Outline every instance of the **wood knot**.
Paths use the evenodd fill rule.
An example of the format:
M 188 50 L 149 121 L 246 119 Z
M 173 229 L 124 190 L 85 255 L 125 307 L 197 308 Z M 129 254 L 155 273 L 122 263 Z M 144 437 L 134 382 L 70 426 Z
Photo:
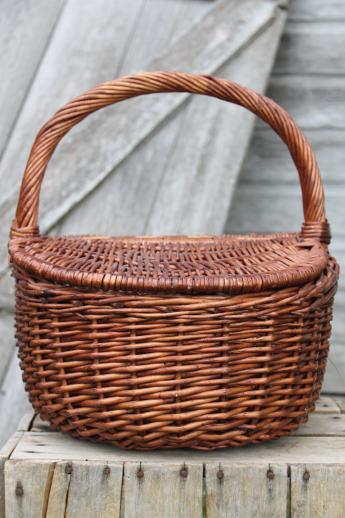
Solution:
M 18 480 L 16 486 L 15 491 L 15 495 L 18 497 L 23 497 L 24 493 L 24 491 L 22 483 L 19 481 Z
M 306 469 L 304 472 L 303 476 L 303 480 L 306 482 L 308 482 L 310 479 L 310 472 Z
M 72 474 L 73 470 L 73 466 L 72 463 L 67 463 L 65 467 L 65 473 L 69 475 Z
M 183 478 L 187 478 L 188 474 L 188 469 L 186 465 L 184 464 L 182 468 L 180 470 L 180 476 Z

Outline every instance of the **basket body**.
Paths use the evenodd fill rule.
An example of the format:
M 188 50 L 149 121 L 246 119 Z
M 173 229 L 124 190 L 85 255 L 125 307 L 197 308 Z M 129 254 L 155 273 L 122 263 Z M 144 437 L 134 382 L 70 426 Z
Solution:
M 330 231 L 325 212 L 323 187 L 315 156 L 304 134 L 287 113 L 273 101 L 249 89 L 221 78 L 173 72 L 150 72 L 121 78 L 98 86 L 66 104 L 41 128 L 32 147 L 23 178 L 9 245 L 10 260 L 16 280 L 16 316 L 17 340 L 25 384 L 35 410 L 56 428 L 76 436 L 134 449 L 183 448 L 210 449 L 237 446 L 277 438 L 290 433 L 306 420 L 319 394 L 325 369 L 331 328 L 332 305 L 338 279 L 338 266 L 328 253 Z M 91 113 L 106 106 L 140 94 L 183 92 L 212 96 L 245 107 L 271 126 L 286 144 L 299 174 L 303 206 L 304 221 L 300 233 L 259 236 L 231 236 L 102 238 L 98 236 L 52 237 L 41 236 L 38 227 L 40 189 L 48 163 L 58 143 L 69 130 Z
M 261 292 L 232 295 L 151 295 L 122 293 L 61 286 L 38 279 L 15 267 L 17 297 L 16 320 L 19 351 L 26 387 L 35 410 L 56 428 L 76 436 L 115 444 L 126 448 L 145 449 L 187 447 L 199 449 L 209 449 L 242 445 L 276 438 L 289 434 L 305 421 L 319 395 L 327 358 L 333 298 L 337 280 L 337 264 L 330 258 L 326 269 L 318 279 L 301 286 Z

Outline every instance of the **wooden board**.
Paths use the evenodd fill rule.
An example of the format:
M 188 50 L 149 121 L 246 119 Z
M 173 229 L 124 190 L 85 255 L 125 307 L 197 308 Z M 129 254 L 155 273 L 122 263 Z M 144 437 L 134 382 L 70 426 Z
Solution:
M 0 118 L 1 122 L 0 143 L 0 158 L 15 123 L 32 81 L 43 57 L 64 4 L 64 0 L 56 0 L 47 2 L 46 0 L 1 0 L 0 32 L 0 72 L 1 76 L 0 89 Z
M 5 490 L 6 518 L 35 518 L 42 515 L 51 518 L 74 517 L 137 518 L 178 518 L 207 516 L 211 518 L 303 517 L 342 518 L 344 506 L 345 448 L 344 407 L 341 399 L 323 395 L 318 403 L 315 414 L 294 436 L 253 446 L 206 452 L 179 450 L 148 452 L 124 451 L 108 445 L 94 444 L 51 431 L 38 418 L 30 425 L 31 417 L 25 417 L 17 434 L 2 453 L 2 486 Z

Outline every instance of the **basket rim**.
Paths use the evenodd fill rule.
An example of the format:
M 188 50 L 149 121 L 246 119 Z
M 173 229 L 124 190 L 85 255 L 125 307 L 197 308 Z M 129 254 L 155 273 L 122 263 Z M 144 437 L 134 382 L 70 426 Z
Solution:
M 33 236 L 11 238 L 9 245 L 10 261 L 13 267 L 19 268 L 38 278 L 62 285 L 93 289 L 140 292 L 193 293 L 248 293 L 300 285 L 315 279 L 320 276 L 328 262 L 328 250 L 317 239 L 301 237 L 299 233 L 276 233 L 272 234 L 181 236 L 139 236 L 117 237 L 92 235 L 70 236 Z M 95 271 L 95 265 L 104 260 L 105 254 L 96 256 L 98 244 L 112 250 L 112 255 L 108 262 L 108 269 L 102 266 Z M 113 273 L 109 269 L 117 261 L 116 254 L 126 254 L 126 267 Z M 141 271 L 133 271 L 133 263 L 145 264 Z M 78 266 L 65 266 L 77 257 Z M 83 253 L 88 259 L 79 258 Z M 173 253 L 174 261 L 169 259 Z M 145 267 L 147 263 L 151 269 Z M 125 269 L 132 269 L 130 273 Z

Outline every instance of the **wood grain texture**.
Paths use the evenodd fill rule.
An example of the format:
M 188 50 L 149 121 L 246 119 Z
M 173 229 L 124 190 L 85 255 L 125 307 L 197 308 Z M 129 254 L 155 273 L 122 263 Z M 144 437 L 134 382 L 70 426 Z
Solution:
M 7 461 L 5 465 L 5 518 L 37 518 L 45 515 L 50 486 L 53 473 L 53 467 L 50 462 L 44 462 L 40 463 L 32 462 L 18 463 L 14 461 Z
M 120 518 L 121 498 L 123 467 L 122 463 L 97 463 L 85 461 L 86 462 L 58 463 L 55 466 L 50 491 L 47 500 L 47 509 L 46 518 L 59 518 L 65 516 L 69 518 L 80 518 L 81 516 L 85 518 Z
M 345 480 L 345 468 L 344 464 L 337 464 L 330 466 L 320 465 L 309 465 L 307 462 L 305 465 L 291 466 L 291 518 L 341 518 L 344 516 L 345 502 L 345 494 L 344 490 Z
M 125 463 L 124 469 L 123 492 L 123 510 L 125 518 L 150 518 L 155 517 L 174 518 L 200 518 L 202 514 L 202 485 L 203 469 L 202 464 L 185 464 L 172 462 L 167 465 L 156 463 L 143 462 L 142 464 L 134 463 Z M 183 475 L 181 477 L 181 470 L 185 470 Z
M 291 0 L 290 4 L 289 17 L 292 20 L 300 20 L 313 21 L 317 20 L 330 21 L 338 21 L 341 19 L 345 19 L 345 6 L 343 0 L 329 0 L 326 2 L 323 0 Z
M 312 23 L 304 22 L 288 22 L 282 39 L 282 43 L 278 54 L 275 69 L 275 74 L 302 74 L 325 75 L 327 74 L 344 75 L 345 71 L 345 64 L 342 51 L 345 41 L 345 25 L 341 19 L 339 23 L 335 21 L 320 21 Z
M 206 464 L 206 517 L 211 518 L 252 518 L 256 517 L 265 518 L 273 518 L 286 515 L 283 512 L 287 510 L 288 492 L 287 466 L 283 464 L 257 464 L 253 463 L 248 465 L 219 463 L 221 464 Z
M 1 0 L 0 33 L 0 72 L 1 76 L 0 89 L 0 118 L 1 122 L 0 143 L 0 158 L 8 138 L 12 130 L 26 96 L 34 79 L 35 74 L 44 54 L 64 4 L 64 0 L 47 1 L 43 0 Z M 42 16 L 44 11 L 44 24 Z

